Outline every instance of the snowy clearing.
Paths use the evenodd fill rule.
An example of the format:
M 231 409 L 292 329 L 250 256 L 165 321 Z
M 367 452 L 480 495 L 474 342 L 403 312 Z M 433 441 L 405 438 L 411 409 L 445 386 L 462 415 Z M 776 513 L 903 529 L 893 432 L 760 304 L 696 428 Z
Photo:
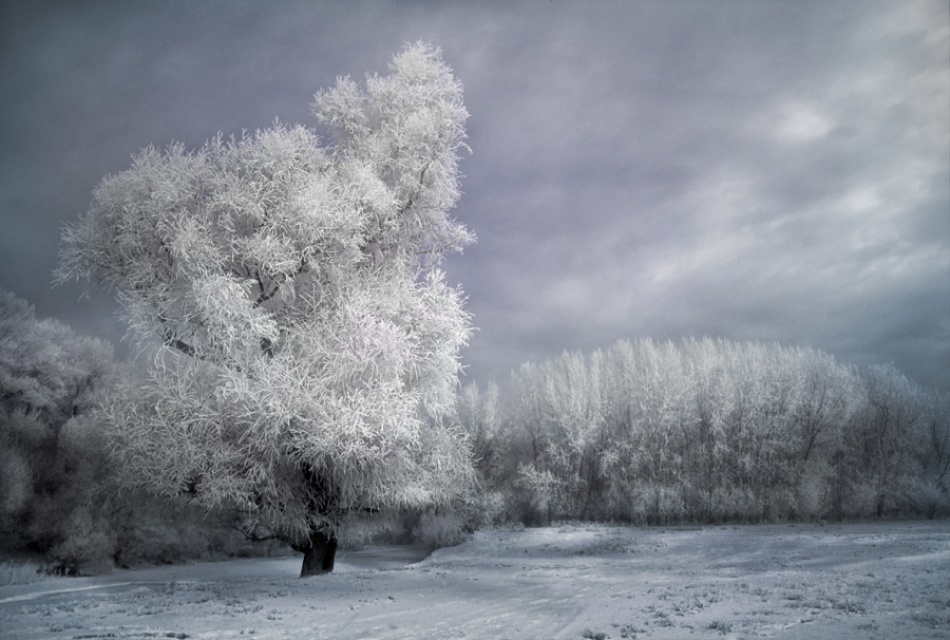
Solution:
M 480 532 L 463 545 L 438 551 L 426 558 L 417 548 L 370 548 L 357 551 L 341 549 L 335 574 L 299 580 L 299 558 L 256 559 L 123 571 L 91 578 L 55 578 L 32 584 L 0 588 L 0 635 L 17 639 L 172 638 L 712 638 L 909 639 L 950 637 L 950 521 L 826 525 L 787 525 L 641 529 L 588 525 Z

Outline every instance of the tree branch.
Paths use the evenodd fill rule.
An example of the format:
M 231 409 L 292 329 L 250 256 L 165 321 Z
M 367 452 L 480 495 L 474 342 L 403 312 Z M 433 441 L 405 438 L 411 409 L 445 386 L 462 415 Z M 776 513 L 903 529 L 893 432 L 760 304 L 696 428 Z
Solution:
M 163 345 L 174 348 L 191 357 L 198 359 L 205 359 L 194 347 L 178 338 L 171 329 L 165 328 L 162 334 Z M 159 314 L 158 319 L 163 326 L 167 325 L 168 319 Z

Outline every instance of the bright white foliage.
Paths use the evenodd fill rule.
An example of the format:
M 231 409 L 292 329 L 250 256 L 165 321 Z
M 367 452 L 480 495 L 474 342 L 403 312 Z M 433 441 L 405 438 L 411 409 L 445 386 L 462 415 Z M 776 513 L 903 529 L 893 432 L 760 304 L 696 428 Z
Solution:
M 863 373 L 816 349 L 689 338 L 680 342 L 624 341 L 588 355 L 570 352 L 539 364 L 525 364 L 513 375 L 513 395 L 501 410 L 495 393 L 482 394 L 473 386 L 462 391 L 457 418 L 478 446 L 482 479 L 490 491 L 507 493 L 508 516 L 536 522 L 560 518 L 599 518 L 662 523 L 666 522 L 860 516 L 906 511 L 934 515 L 950 508 L 950 401 L 944 394 L 926 393 L 892 367 L 872 367 Z
M 415 43 L 393 58 L 390 75 L 369 77 L 363 87 L 346 77 L 315 96 L 314 113 L 335 132 L 334 145 L 324 148 L 309 128 L 279 125 L 236 140 L 213 139 L 194 153 L 174 144 L 163 152 L 149 147 L 136 156 L 130 169 L 101 181 L 89 212 L 65 233 L 60 277 L 89 276 L 114 288 L 125 307 L 134 336 L 143 341 L 158 336 L 163 344 L 147 381 L 130 381 L 107 409 L 127 463 L 142 484 L 169 495 L 187 491 L 209 507 L 240 508 L 294 537 L 317 525 L 333 529 L 347 509 L 421 505 L 444 499 L 469 481 L 471 470 L 466 449 L 439 420 L 454 407 L 460 351 L 471 332 L 461 293 L 446 284 L 438 265 L 445 251 L 457 251 L 475 238 L 447 214 L 459 197 L 457 155 L 465 136 L 461 88 L 435 48 Z M 321 479 L 322 489 L 307 482 L 302 468 Z

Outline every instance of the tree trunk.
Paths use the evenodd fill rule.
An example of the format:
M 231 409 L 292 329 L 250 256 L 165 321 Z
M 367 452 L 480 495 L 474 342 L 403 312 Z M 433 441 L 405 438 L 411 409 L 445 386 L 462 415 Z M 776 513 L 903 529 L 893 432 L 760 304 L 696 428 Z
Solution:
M 300 577 L 305 577 L 332 572 L 334 567 L 335 555 L 337 548 L 337 540 L 335 536 L 320 530 L 310 532 L 310 546 L 303 550 L 304 555 Z
M 309 464 L 303 464 L 301 469 L 308 491 L 308 506 L 311 514 L 315 519 L 311 521 L 308 546 L 300 549 L 304 554 L 301 577 L 333 572 L 337 541 L 335 534 L 316 527 L 312 522 L 317 521 L 326 522 L 328 516 L 332 522 L 337 515 L 337 493 L 323 473 Z

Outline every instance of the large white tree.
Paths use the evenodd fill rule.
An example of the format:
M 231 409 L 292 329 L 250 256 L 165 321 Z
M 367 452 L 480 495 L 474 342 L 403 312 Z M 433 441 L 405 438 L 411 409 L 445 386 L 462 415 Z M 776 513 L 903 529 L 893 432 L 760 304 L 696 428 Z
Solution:
M 446 284 L 439 266 L 444 253 L 458 250 L 475 238 L 448 214 L 459 196 L 457 160 L 465 139 L 462 89 L 437 49 L 422 43 L 406 46 L 391 62 L 389 76 L 369 76 L 362 85 L 346 77 L 315 95 L 314 114 L 334 135 L 325 147 L 310 128 L 279 125 L 234 140 L 215 137 L 194 153 L 175 143 L 163 151 L 147 148 L 134 157 L 131 168 L 98 184 L 89 212 L 66 230 L 58 278 L 89 277 L 113 288 L 124 307 L 133 335 L 145 342 L 157 336 L 161 344 L 145 382 L 129 382 L 104 409 L 117 434 L 120 454 L 141 485 L 167 495 L 186 494 L 207 507 L 242 512 L 304 552 L 303 575 L 332 570 L 340 524 L 355 510 L 419 506 L 443 501 L 472 480 L 469 451 L 441 419 L 454 407 L 460 352 L 471 332 L 461 293 Z

